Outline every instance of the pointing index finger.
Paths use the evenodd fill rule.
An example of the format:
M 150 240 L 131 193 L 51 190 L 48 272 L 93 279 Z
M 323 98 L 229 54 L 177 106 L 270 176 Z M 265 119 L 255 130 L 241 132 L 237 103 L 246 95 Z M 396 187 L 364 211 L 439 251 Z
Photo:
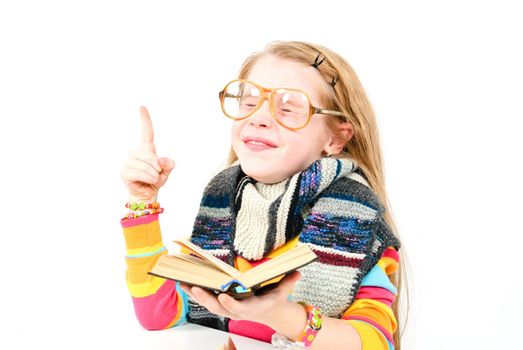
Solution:
M 142 147 L 155 153 L 154 137 L 154 133 L 151 119 L 148 110 L 142 106 L 140 110 L 142 125 Z

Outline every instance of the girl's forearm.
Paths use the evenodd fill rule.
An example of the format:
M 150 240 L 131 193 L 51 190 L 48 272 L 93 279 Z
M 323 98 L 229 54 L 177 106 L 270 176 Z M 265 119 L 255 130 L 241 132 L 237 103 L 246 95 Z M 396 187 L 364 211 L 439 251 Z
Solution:
M 356 329 L 344 320 L 322 316 L 322 326 L 311 346 L 311 350 L 334 349 L 344 348 L 354 350 L 359 350 L 362 346 L 360 337 Z M 275 317 L 266 324 L 272 328 L 277 332 L 292 340 L 298 339 L 302 333 L 306 325 L 306 313 L 303 307 L 299 304 L 294 302 L 289 301 L 280 309 L 279 316 Z

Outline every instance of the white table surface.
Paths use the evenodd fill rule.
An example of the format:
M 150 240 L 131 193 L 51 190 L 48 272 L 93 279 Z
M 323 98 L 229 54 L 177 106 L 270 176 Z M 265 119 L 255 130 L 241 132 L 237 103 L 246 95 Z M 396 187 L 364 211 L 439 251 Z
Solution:
M 273 349 L 271 344 L 259 341 L 249 338 L 189 323 L 170 329 L 159 331 L 149 331 L 138 329 L 135 330 L 135 334 L 130 337 L 136 342 L 144 342 L 144 349 L 171 349 L 216 350 L 227 341 L 227 337 L 231 337 L 238 350 L 264 350 Z
M 124 328 L 120 327 L 99 327 L 95 325 L 88 327 L 75 327 L 74 321 L 61 327 L 57 324 L 50 324 L 40 323 L 34 324 L 29 327 L 18 327 L 14 330 L 10 331 L 4 327 L 0 327 L 0 349 L 83 349 L 90 350 L 97 349 L 120 350 L 216 350 L 222 345 L 226 343 L 228 337 L 231 337 L 238 350 L 266 350 L 273 349 L 271 344 L 197 325 L 188 323 L 169 329 L 157 331 L 148 331 L 136 325 Z

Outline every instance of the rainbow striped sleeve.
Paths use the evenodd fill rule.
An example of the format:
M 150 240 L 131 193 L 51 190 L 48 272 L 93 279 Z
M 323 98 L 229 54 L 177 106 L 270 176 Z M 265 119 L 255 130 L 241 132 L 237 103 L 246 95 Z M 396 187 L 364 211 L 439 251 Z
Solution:
M 186 322 L 187 304 L 187 297 L 185 292 L 179 288 L 179 283 L 147 274 L 161 255 L 168 254 L 162 242 L 158 214 L 154 214 L 132 219 L 121 220 L 127 251 L 126 260 L 127 265 L 126 280 L 133 302 L 136 315 L 141 325 L 148 330 L 158 330 L 172 327 L 182 323 Z
M 393 335 L 397 327 L 397 322 L 392 310 L 392 304 L 397 294 L 397 290 L 388 277 L 399 268 L 399 256 L 397 251 L 392 247 L 388 247 L 384 252 L 378 262 L 363 279 L 361 285 L 360 289 L 353 303 L 345 312 L 342 317 L 356 329 L 360 336 L 362 341 L 362 350 L 393 350 L 394 346 Z

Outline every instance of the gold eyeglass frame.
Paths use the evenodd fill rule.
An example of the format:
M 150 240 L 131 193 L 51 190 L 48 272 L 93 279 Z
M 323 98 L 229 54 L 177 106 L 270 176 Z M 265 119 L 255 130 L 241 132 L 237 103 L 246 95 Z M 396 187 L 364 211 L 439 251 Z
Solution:
M 318 114 L 341 117 L 346 117 L 342 112 L 316 107 L 311 104 L 308 94 L 302 90 L 290 88 L 266 88 L 246 79 L 235 79 L 226 84 L 224 88 L 219 92 L 219 96 L 223 113 L 229 118 L 237 121 L 246 119 L 253 115 L 263 104 L 264 100 L 268 101 L 270 111 L 273 118 L 282 126 L 293 131 L 299 130 L 305 128 L 309 123 L 313 115 Z M 282 89 L 302 93 L 307 99 L 309 106 L 309 111 L 307 119 L 303 126 L 294 128 L 284 125 L 279 119 L 274 109 L 274 107 L 271 101 L 272 94 L 277 90 L 281 90 Z M 236 96 L 225 96 L 225 91 L 231 84 L 238 82 L 251 84 L 260 90 L 261 96 L 255 108 L 247 115 L 241 118 L 237 118 L 230 115 L 225 111 L 224 102 L 225 97 L 238 97 Z

